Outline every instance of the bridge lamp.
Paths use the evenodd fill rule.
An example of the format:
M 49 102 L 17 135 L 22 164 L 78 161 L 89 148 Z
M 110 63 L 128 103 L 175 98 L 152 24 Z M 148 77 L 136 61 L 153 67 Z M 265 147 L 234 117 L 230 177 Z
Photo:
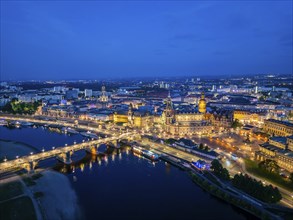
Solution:
M 42 151 L 43 152 L 46 150 L 43 148 Z
M 74 141 L 74 144 L 76 144 L 76 141 Z
M 55 148 L 56 147 L 52 147 L 53 151 Z
M 18 157 L 20 156 L 16 156 L 16 159 L 20 158 Z
M 6 156 L 5 155 L 4 162 L 8 161 L 7 160 Z
M 30 155 L 33 155 L 33 152 L 30 152 Z
M 67 144 L 64 145 L 67 146 Z

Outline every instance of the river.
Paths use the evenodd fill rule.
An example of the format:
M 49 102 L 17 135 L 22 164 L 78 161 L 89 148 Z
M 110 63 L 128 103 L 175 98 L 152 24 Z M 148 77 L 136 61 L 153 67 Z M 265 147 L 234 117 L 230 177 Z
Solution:
M 148 160 L 133 155 L 131 151 L 126 149 L 122 150 L 115 150 L 109 155 L 105 157 L 97 157 L 89 155 L 85 155 L 81 162 L 76 163 L 70 167 L 66 167 L 58 163 L 52 159 L 48 163 L 44 163 L 40 166 L 53 166 L 55 170 L 64 173 L 76 195 L 76 203 L 81 214 L 76 216 L 76 218 L 85 219 L 99 219 L 103 220 L 120 219 L 133 219 L 137 220 L 152 219 L 176 219 L 180 220 L 197 219 L 255 219 L 254 217 L 210 195 L 194 184 L 185 172 L 161 161 L 153 163 Z M 71 144 L 75 141 L 79 143 L 85 138 L 80 135 L 75 135 L 71 136 L 48 131 L 48 129 L 34 128 L 9 129 L 5 127 L 0 127 L 0 140 L 11 141 L 10 143 L 22 143 L 18 148 L 29 148 L 41 150 L 43 149 L 48 150 L 54 147 L 62 146 Z M 5 146 L 5 142 L 1 142 L 1 153 L 5 152 L 10 145 Z M 72 214 L 70 218 L 62 217 L 65 219 L 72 219 Z M 16 156 L 10 154 L 10 158 Z M 7 155 L 0 155 L 2 158 Z

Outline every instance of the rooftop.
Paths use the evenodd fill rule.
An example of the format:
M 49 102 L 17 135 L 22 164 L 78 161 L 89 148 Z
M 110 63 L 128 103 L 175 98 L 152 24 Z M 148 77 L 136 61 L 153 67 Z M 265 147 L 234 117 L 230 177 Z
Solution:
M 266 120 L 274 123 L 282 124 L 286 126 L 291 127 L 293 128 L 293 124 L 291 123 L 286 121 L 282 121 L 274 119 L 270 119 Z

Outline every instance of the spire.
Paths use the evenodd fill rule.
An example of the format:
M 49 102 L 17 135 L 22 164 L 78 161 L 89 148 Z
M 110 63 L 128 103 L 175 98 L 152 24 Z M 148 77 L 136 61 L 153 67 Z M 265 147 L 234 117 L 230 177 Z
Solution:
M 203 90 L 201 93 L 201 99 L 205 99 L 205 96 Z
M 134 104 L 130 103 L 128 109 L 130 111 L 134 110 L 133 109 L 133 105 Z

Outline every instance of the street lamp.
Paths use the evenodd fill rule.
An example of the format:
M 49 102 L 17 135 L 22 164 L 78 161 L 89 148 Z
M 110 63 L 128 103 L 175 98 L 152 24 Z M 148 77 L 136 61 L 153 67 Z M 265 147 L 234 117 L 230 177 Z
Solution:
M 43 148 L 42 151 L 43 152 L 46 150 Z
M 31 155 L 33 155 L 33 152 L 30 152 Z

